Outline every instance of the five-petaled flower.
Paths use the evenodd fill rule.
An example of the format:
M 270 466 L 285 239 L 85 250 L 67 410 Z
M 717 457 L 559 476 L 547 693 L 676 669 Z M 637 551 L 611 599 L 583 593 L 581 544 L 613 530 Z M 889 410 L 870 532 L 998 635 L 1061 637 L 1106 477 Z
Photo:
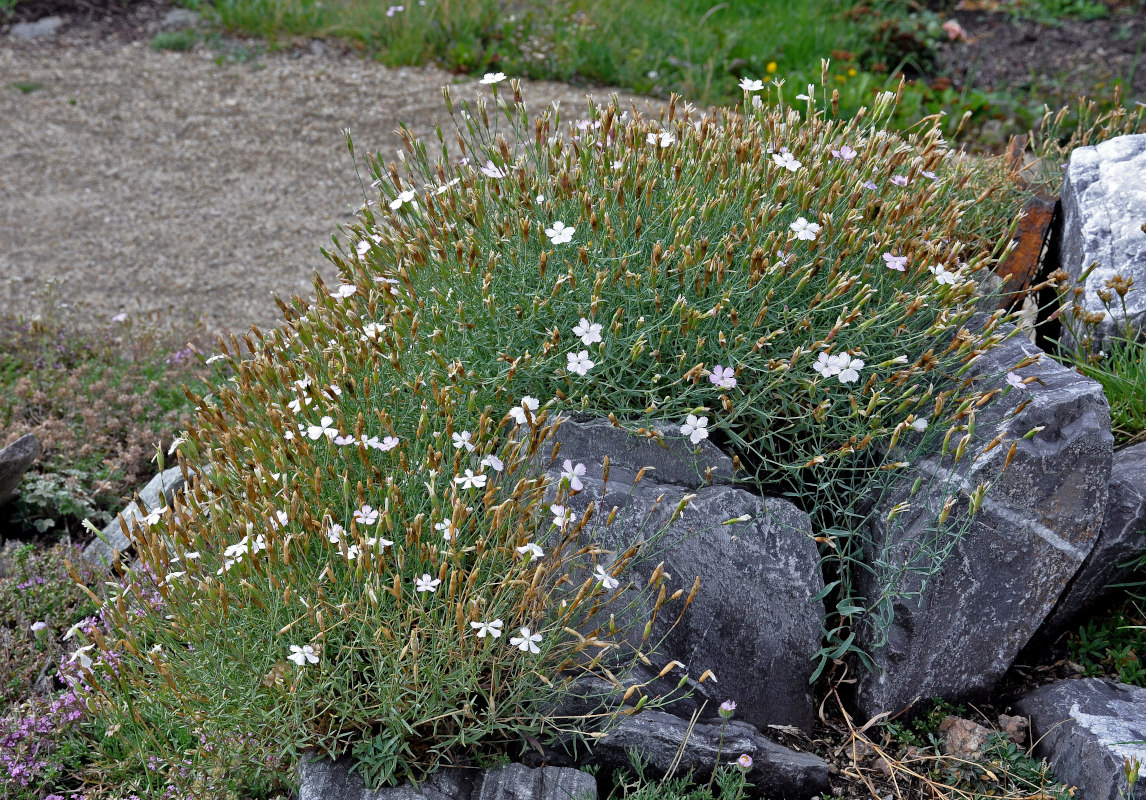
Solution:
M 361 338 L 364 341 L 377 341 L 382 333 L 387 327 L 385 323 L 371 322 L 364 326 Z
M 523 652 L 529 652 L 535 654 L 540 652 L 537 643 L 541 642 L 543 637 L 540 633 L 533 634 L 528 627 L 521 627 L 519 636 L 510 638 L 510 645 L 516 647 Z
M 575 230 L 573 226 L 566 226 L 562 221 L 555 221 L 552 227 L 545 229 L 545 233 L 549 238 L 552 244 L 563 244 L 571 241 Z
M 415 190 L 407 190 L 398 194 L 396 198 L 389 203 L 390 210 L 399 210 L 403 204 L 415 202 L 416 194 Z
M 312 664 L 317 663 L 319 659 L 314 649 L 311 645 L 290 645 L 291 654 L 287 657 L 299 666 L 303 666 L 308 662 Z
M 884 252 L 882 257 L 888 268 L 895 271 L 904 272 L 907 261 L 907 256 L 897 256 L 889 252 Z
M 739 86 L 744 92 L 754 92 L 761 91 L 764 85 L 762 80 L 752 79 L 745 77 L 740 81 Z
M 416 591 L 420 593 L 436 593 L 438 585 L 441 583 L 441 579 L 432 579 L 430 573 L 424 573 L 421 577 L 416 579 Z
M 471 443 L 471 433 L 468 431 L 454 432 L 452 436 L 454 449 L 460 449 L 465 448 L 467 452 L 471 452 L 475 449 L 475 445 Z
M 499 638 L 502 634 L 503 620 L 496 619 L 490 622 L 473 621 L 469 624 L 476 632 L 477 638 L 484 638 L 488 635 L 494 638 Z
M 683 435 L 688 436 L 693 444 L 697 444 L 708 437 L 708 429 L 707 431 L 708 420 L 707 416 L 698 417 L 693 414 L 688 414 L 685 423 L 681 426 L 680 430 Z
M 578 325 L 572 329 L 574 334 L 579 337 L 584 345 L 588 346 L 602 341 L 601 332 L 603 328 L 601 324 L 596 323 L 592 323 L 587 319 L 582 317 Z
M 956 276 L 953 272 L 946 270 L 942 264 L 929 267 L 929 271 L 934 275 L 937 282 L 942 285 L 953 285 L 956 280 Z
M 503 72 L 497 72 L 495 73 L 486 73 L 480 81 L 481 84 L 490 85 L 494 85 L 503 81 L 508 77 Z
M 496 456 L 489 454 L 482 459 L 480 463 L 483 466 L 488 466 L 496 472 L 501 472 L 504 468 L 504 462 Z
M 655 146 L 659 144 L 659 148 L 666 148 L 675 143 L 676 138 L 672 133 L 665 131 L 659 133 L 653 132 L 647 133 L 646 141 L 650 144 Z
M 857 151 L 847 145 L 843 145 L 838 149 L 831 150 L 831 154 L 835 158 L 843 160 L 852 160 L 858 155 Z
M 353 284 L 340 284 L 331 295 L 343 299 L 347 298 L 354 294 L 357 290 L 357 286 Z
M 793 156 L 786 150 L 782 150 L 781 152 L 773 154 L 772 158 L 776 165 L 794 172 L 802 166 L 802 163 Z
M 1012 388 L 1021 389 L 1025 388 L 1023 378 L 1014 371 L 1009 371 L 1006 376 L 1006 381 Z
M 852 358 L 848 353 L 843 353 L 838 356 L 838 365 L 839 369 L 838 378 L 840 382 L 844 384 L 857 382 L 859 378 L 859 374 L 858 370 L 863 368 L 864 364 L 863 360 Z
M 619 581 L 606 570 L 603 565 L 597 564 L 595 571 L 594 578 L 601 583 L 605 590 L 610 591 L 618 587 Z
M 524 545 L 515 548 L 516 552 L 523 556 L 527 554 L 530 556 L 529 561 L 531 562 L 543 556 L 544 552 L 540 546 L 533 542 L 529 542 Z
M 488 177 L 496 179 L 504 178 L 509 173 L 496 166 L 491 160 L 486 162 L 486 165 L 481 168 L 481 172 Z
M 462 489 L 482 488 L 486 486 L 487 476 L 483 474 L 474 474 L 472 470 L 467 468 L 464 475 L 455 477 L 454 482 L 460 485 Z
M 927 419 L 922 417 L 916 417 L 911 424 L 911 428 L 918 432 L 922 432 L 926 430 L 929 424 Z
M 906 186 L 908 183 L 908 177 L 900 175 L 895 175 L 890 178 L 890 182 L 895 185 L 900 186 Z
M 332 439 L 339 434 L 338 429 L 330 426 L 333 422 L 333 418 L 329 416 L 323 416 L 318 425 L 312 424 L 308 426 L 307 433 L 308 437 L 312 440 L 316 440 L 324 435 L 328 438 Z
M 731 366 L 726 368 L 718 364 L 714 368 L 709 377 L 711 383 L 722 389 L 733 389 L 737 384 L 737 380 L 735 377 L 734 370 Z
M 441 532 L 444 539 L 450 542 L 453 538 L 453 527 L 452 518 L 446 517 L 441 521 L 434 524 L 435 530 Z
M 818 232 L 822 229 L 819 224 L 806 220 L 802 215 L 789 226 L 799 240 L 807 240 L 811 241 L 816 239 Z
M 560 504 L 553 504 L 550 509 L 551 513 L 554 515 L 553 524 L 559 529 L 563 530 L 571 519 L 572 515 L 571 510 Z
M 589 357 L 588 351 L 583 350 L 575 354 L 573 353 L 567 353 L 567 370 L 578 375 L 583 376 L 596 364 Z
M 838 375 L 841 370 L 839 356 L 829 354 L 825 352 L 820 352 L 816 362 L 813 366 L 813 369 L 821 374 L 825 378 Z
M 528 423 L 527 414 L 527 409 L 530 416 L 538 410 L 539 406 L 539 399 L 526 395 L 516 407 L 510 409 L 509 414 L 514 421 L 519 425 L 524 425 Z
M 568 480 L 570 489 L 575 492 L 580 492 L 583 488 L 583 484 L 580 478 L 586 474 L 586 469 L 584 464 L 580 463 L 574 465 L 570 459 L 565 459 L 561 475 L 562 479 Z
M 354 512 L 354 521 L 362 525 L 372 525 L 378 520 L 379 514 L 378 510 L 374 509 L 370 505 L 366 504 Z

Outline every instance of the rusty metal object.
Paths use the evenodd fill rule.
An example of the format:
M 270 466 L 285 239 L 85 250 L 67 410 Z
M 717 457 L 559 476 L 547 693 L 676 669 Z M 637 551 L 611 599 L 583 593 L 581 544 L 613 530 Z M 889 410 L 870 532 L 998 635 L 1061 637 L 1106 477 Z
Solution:
M 1015 247 L 997 269 L 997 274 L 1003 281 L 999 303 L 999 308 L 1006 308 L 1021 300 L 1032 284 L 1038 273 L 1042 251 L 1050 232 L 1057 198 L 1044 195 L 1035 195 L 1024 205 L 1015 240 Z

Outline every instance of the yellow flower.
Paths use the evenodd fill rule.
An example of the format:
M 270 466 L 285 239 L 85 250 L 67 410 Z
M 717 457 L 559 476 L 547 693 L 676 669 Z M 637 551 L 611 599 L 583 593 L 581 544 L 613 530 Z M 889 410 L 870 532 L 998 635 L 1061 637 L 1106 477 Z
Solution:
M 777 70 L 778 67 L 776 61 L 770 61 L 766 66 L 766 72 L 770 74 L 774 74 Z
M 853 77 L 857 75 L 857 70 L 853 67 L 854 68 L 849 68 L 847 72 L 848 76 Z

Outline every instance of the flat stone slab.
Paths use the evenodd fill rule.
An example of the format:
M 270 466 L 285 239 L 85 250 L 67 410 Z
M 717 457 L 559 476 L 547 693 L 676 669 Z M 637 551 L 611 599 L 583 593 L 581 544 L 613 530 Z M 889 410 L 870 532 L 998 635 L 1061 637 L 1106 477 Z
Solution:
M 1080 303 L 1086 311 L 1104 313 L 1105 319 L 1099 326 L 1093 348 L 1096 352 L 1108 336 L 1122 332 L 1121 305 L 1116 295 L 1113 304 L 1117 318 L 1107 312 L 1098 292 L 1105 289 L 1105 281 L 1117 274 L 1134 280 L 1134 286 L 1126 298 L 1126 316 L 1134 330 L 1141 332 L 1146 322 L 1146 232 L 1142 229 L 1146 218 L 1146 133 L 1116 137 L 1096 145 L 1077 148 L 1072 152 L 1067 166 L 1062 194 L 1062 240 L 1060 254 L 1062 268 L 1075 280 L 1096 261 L 1099 265 L 1087 278 Z M 1074 342 L 1068 331 L 1064 332 L 1064 342 Z M 1065 316 L 1075 325 L 1074 315 L 1068 310 Z
M 1146 689 L 1101 679 L 1063 680 L 1025 694 L 1014 706 L 1018 712 L 1030 717 L 1036 756 L 1048 760 L 1056 777 L 1067 784 L 1077 786 L 1081 800 L 1146 800 Z M 1142 764 L 1142 775 L 1131 795 L 1125 769 L 1127 760 Z
M 1114 452 L 1107 504 L 1102 527 L 1094 546 L 1083 565 L 1059 600 L 1043 628 L 1042 635 L 1052 637 L 1064 631 L 1086 611 L 1114 595 L 1118 591 L 1111 586 L 1136 580 L 1134 563 L 1146 554 L 1146 442 Z
M 0 507 L 14 497 L 25 472 L 31 467 L 40 453 L 41 448 L 37 437 L 32 434 L 26 434 L 0 450 Z
M 692 772 L 699 777 L 707 776 L 716 764 L 734 764 L 742 753 L 752 757 L 752 767 L 747 776 L 748 781 L 753 784 L 752 795 L 787 800 L 804 800 L 817 794 L 823 796 L 829 791 L 830 767 L 824 760 L 813 754 L 787 748 L 769 739 L 753 726 L 733 719 L 722 729 L 721 723 L 699 723 L 688 732 L 689 722 L 663 712 L 646 711 L 627 718 L 593 747 L 593 757 L 609 767 L 630 767 L 629 750 L 635 751 L 646 761 L 651 773 L 664 776 L 684 744 L 675 775 L 682 776 Z
M 865 719 L 884 711 L 898 712 L 918 698 L 942 697 L 954 703 L 989 691 L 1036 632 L 1090 551 L 1103 521 L 1112 461 L 1109 407 L 1100 385 L 1046 358 L 1014 371 L 1016 364 L 1041 351 L 1016 335 L 978 358 L 967 373 L 985 389 L 1002 388 L 1008 393 L 977 411 L 975 432 L 962 460 L 954 467 L 952 454 L 940 457 L 941 431 L 934 431 L 935 449 L 909 457 L 912 466 L 884 497 L 869 529 L 874 546 L 865 551 L 865 561 L 874 571 L 859 570 L 858 593 L 872 601 L 885 596 L 883 626 L 861 623 L 856 643 L 871 656 L 879 669 L 874 672 L 858 667 L 855 703 Z M 958 500 L 951 517 L 966 513 L 970 493 L 983 483 L 991 485 L 980 508 L 963 534 L 952 528 L 937 538 L 933 521 L 950 496 Z M 935 575 L 925 578 L 932 561 L 929 553 L 951 548 Z M 1037 380 L 1012 388 L 1007 374 Z M 908 507 L 888 524 L 888 512 L 900 502 Z M 983 455 L 982 451 L 997 434 L 1003 437 L 1001 444 Z M 1012 443 L 1017 447 L 1011 465 L 1002 469 Z M 1041 425 L 1043 430 L 1027 440 L 1024 434 Z M 917 478 L 922 482 L 917 495 L 910 494 Z M 894 580 L 898 594 L 884 592 Z M 950 450 L 954 451 L 961 434 L 954 435 Z
M 352 759 L 304 758 L 299 765 L 299 800 L 597 800 L 596 780 L 587 773 L 572 768 L 558 767 L 530 768 L 520 764 L 510 764 L 487 770 L 452 768 L 439 769 L 418 785 L 408 784 L 368 791 L 359 773 L 351 771 Z

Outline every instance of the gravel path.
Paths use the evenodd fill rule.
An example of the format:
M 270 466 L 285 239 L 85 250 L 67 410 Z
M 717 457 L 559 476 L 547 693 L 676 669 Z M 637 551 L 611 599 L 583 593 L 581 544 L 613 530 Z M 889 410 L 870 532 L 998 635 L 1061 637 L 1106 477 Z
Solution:
M 98 27 L 75 25 L 49 40 L 24 41 L 0 34 L 0 308 L 35 314 L 33 298 L 54 280 L 57 300 L 96 317 L 159 311 L 206 320 L 211 331 L 274 324 L 279 315 L 270 293 L 312 295 L 315 268 L 328 278 L 333 274 L 318 250 L 363 200 L 340 129 L 351 128 L 357 150 L 396 155 L 398 122 L 428 134 L 436 116 L 448 122 L 439 87 L 460 79 L 437 69 L 389 69 L 332 48 L 306 46 L 261 57 L 254 63 L 217 64 L 218 52 L 202 45 L 185 53 L 156 51 L 148 46 L 156 15 L 134 34 L 109 36 Z M 529 83 L 522 91 L 533 109 L 558 99 L 568 115 L 585 108 L 585 90 L 553 83 Z M 480 86 L 466 78 L 455 90 L 455 97 L 474 98 Z M 26 94 L 11 85 L 22 81 L 41 85 Z

